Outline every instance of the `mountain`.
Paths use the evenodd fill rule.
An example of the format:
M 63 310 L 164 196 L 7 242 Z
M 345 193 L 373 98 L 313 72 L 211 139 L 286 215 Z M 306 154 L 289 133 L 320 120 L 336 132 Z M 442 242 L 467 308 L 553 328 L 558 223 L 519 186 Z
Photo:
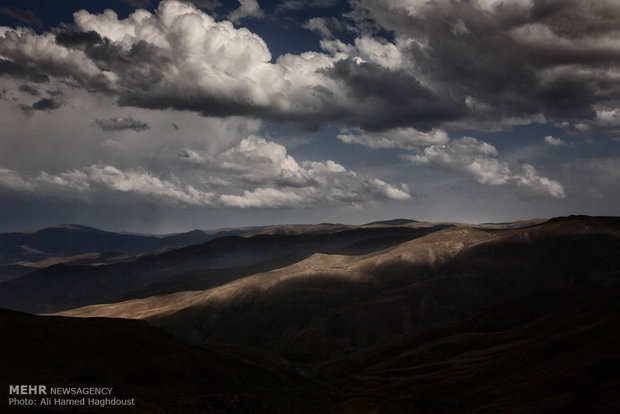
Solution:
M 249 273 L 273 257 L 272 268 L 219 282 L 208 289 L 186 290 L 69 310 L 61 316 L 39 317 L 12 312 L 0 312 L 0 328 L 4 334 L 0 354 L 8 370 L 0 390 L 6 393 L 8 383 L 47 383 L 67 386 L 112 384 L 120 395 L 131 395 L 145 404 L 132 412 L 234 412 L 415 413 L 620 412 L 620 252 L 620 218 L 571 216 L 523 227 L 504 223 L 500 227 L 442 226 L 411 235 L 411 225 L 375 228 L 359 228 L 329 233 L 272 234 L 241 238 L 222 238 L 204 244 L 141 257 L 152 269 L 189 262 L 245 266 Z M 180 272 L 172 278 L 177 283 L 195 274 Z M 119 269 L 128 262 L 88 269 Z M 32 277 L 28 275 L 2 286 Z
M 2 374 L 0 378 L 0 399 L 5 413 L 7 408 L 9 385 L 22 384 L 40 384 L 50 387 L 113 387 L 112 398 L 123 400 L 134 399 L 135 406 L 107 406 L 103 411 L 141 413 L 177 413 L 184 412 L 217 413 L 320 413 L 333 404 L 334 397 L 329 388 L 301 375 L 302 367 L 264 354 L 256 350 L 248 350 L 227 346 L 196 346 L 183 343 L 163 332 L 139 321 L 98 318 L 84 319 L 35 316 L 0 309 L 0 329 L 3 335 L 0 351 Z M 49 412 L 92 412 L 98 408 L 54 406 Z M 42 408 L 16 407 L 14 412 L 48 412 Z
M 616 218 L 594 218 L 572 217 L 518 229 L 494 230 L 466 227 L 452 227 L 439 230 L 385 249 L 361 255 L 314 254 L 291 265 L 239 278 L 228 283 L 205 290 L 185 291 L 115 303 L 96 305 L 64 312 L 69 316 L 100 316 L 144 319 L 186 340 L 196 342 L 229 342 L 265 349 L 290 359 L 312 363 L 319 363 L 370 347 L 395 337 L 412 333 L 428 327 L 471 317 L 489 307 L 543 293 L 612 290 L 618 285 L 620 274 L 620 220 Z
M 367 226 L 376 225 L 394 225 L 396 226 L 416 223 L 419 221 L 407 219 L 401 219 L 403 218 L 399 219 L 396 219 L 380 221 L 375 221 L 367 224 Z
M 131 262 L 124 262 L 103 266 L 86 266 L 57 264 L 0 284 L 0 306 L 10 309 L 38 313 L 49 313 L 97 303 L 104 303 L 184 290 L 196 290 L 216 287 L 252 274 L 291 265 L 317 252 L 326 253 L 359 254 L 383 249 L 434 232 L 446 226 L 428 226 L 422 227 L 357 228 L 330 233 L 314 232 L 295 234 L 260 234 L 249 237 L 228 236 L 218 238 L 205 243 L 142 256 Z
M 89 253 L 101 253 L 116 252 L 127 255 L 133 255 L 145 253 L 168 247 L 178 247 L 201 243 L 219 237 L 244 234 L 249 231 L 243 229 L 214 232 L 210 233 L 197 230 L 185 233 L 159 236 L 108 232 L 81 225 L 72 224 L 53 227 L 27 232 L 16 232 L 0 234 L 0 267 L 18 262 L 38 262 L 49 258 L 74 256 Z

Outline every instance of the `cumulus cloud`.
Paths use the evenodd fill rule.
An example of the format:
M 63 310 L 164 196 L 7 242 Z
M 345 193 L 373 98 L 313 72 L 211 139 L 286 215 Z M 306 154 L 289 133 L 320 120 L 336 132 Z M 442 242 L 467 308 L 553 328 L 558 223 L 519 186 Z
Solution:
M 36 191 L 41 194 L 71 195 L 91 199 L 105 197 L 106 192 L 128 195 L 156 203 L 184 207 L 284 208 L 293 207 L 338 206 L 385 200 L 406 200 L 410 198 L 406 185 L 396 187 L 379 179 L 360 175 L 331 160 L 319 162 L 304 161 L 301 165 L 286 152 L 286 148 L 281 145 L 256 136 L 249 136 L 236 146 L 214 156 L 193 149 L 184 149 L 177 154 L 178 158 L 195 166 L 198 176 L 186 174 L 182 177 L 169 173 L 156 174 L 145 169 L 124 169 L 101 163 L 57 173 L 41 172 L 35 177 L 24 177 L 15 171 L 6 169 L 0 170 L 0 185 L 16 191 Z
M 508 164 L 497 159 L 498 154 L 495 147 L 487 143 L 471 137 L 465 137 L 451 141 L 444 145 L 434 145 L 426 148 L 419 154 L 402 156 L 414 164 L 422 164 L 454 173 L 468 175 L 481 184 L 494 185 L 511 185 L 524 192 L 523 195 L 535 197 L 546 197 L 561 198 L 565 196 L 563 187 L 559 182 L 540 176 L 534 167 L 522 162 L 518 167 L 518 171 L 512 171 Z
M 555 146 L 568 146 L 568 145 L 565 141 L 560 138 L 556 138 L 552 136 L 545 136 L 544 138 L 544 142 L 550 145 Z
M 274 62 L 264 39 L 244 28 L 235 28 L 230 21 L 218 21 L 189 2 L 162 0 L 154 14 L 140 8 L 123 20 L 110 10 L 98 15 L 82 10 L 74 14 L 75 26 L 41 34 L 25 28 L 0 30 L 0 72 L 22 77 L 70 77 L 87 90 L 104 92 L 118 98 L 119 104 L 154 109 L 192 110 L 207 116 L 250 116 L 268 120 L 297 122 L 304 128 L 316 128 L 325 122 L 377 131 L 409 126 L 422 131 L 451 126 L 487 130 L 557 119 L 584 123 L 596 130 L 601 126 L 597 121 L 598 107 L 615 108 L 620 95 L 618 62 L 620 33 L 617 29 L 620 4 L 610 0 L 592 2 L 585 0 L 538 2 L 468 1 L 455 4 L 446 0 L 430 2 L 418 1 L 359 0 L 352 3 L 352 11 L 345 16 L 359 34 L 350 45 L 333 37 L 341 22 L 330 18 L 310 18 L 304 26 L 323 34 L 323 53 L 310 52 L 299 55 L 282 55 Z M 264 15 L 256 0 L 243 0 L 228 17 L 235 23 L 246 17 Z M 334 4 L 330 1 L 304 2 L 288 1 L 277 6 L 281 11 Z
M 147 130 L 151 128 L 147 123 L 134 119 L 130 117 L 116 117 L 118 118 L 104 119 L 96 119 L 92 121 L 91 126 L 99 128 L 104 131 L 111 131 L 132 130 L 138 132 Z
M 438 144 L 446 144 L 449 140 L 447 133 L 440 129 L 434 129 L 428 132 L 422 132 L 412 128 L 397 128 L 395 129 L 383 132 L 370 133 L 357 130 L 355 134 L 347 133 L 341 133 L 337 136 L 340 141 L 349 144 L 358 144 L 372 149 L 383 148 L 398 148 L 411 150 L 417 147 Z
M 238 8 L 234 10 L 228 15 L 229 19 L 233 22 L 237 22 L 248 17 L 260 18 L 264 18 L 264 12 L 256 0 L 238 0 L 240 4 Z
M 68 77 L 88 91 L 98 91 L 117 97 L 120 105 L 156 109 L 191 110 L 206 116 L 222 116 L 243 115 L 272 120 L 298 122 L 303 128 L 316 128 L 327 122 L 373 130 L 404 126 L 427 130 L 444 121 L 457 119 L 463 115 L 465 106 L 451 98 L 435 93 L 404 68 L 401 53 L 395 45 L 381 38 L 362 37 L 344 52 L 289 54 L 279 57 L 274 64 L 268 47 L 260 37 L 244 28 L 237 29 L 228 21 L 217 21 L 191 4 L 174 0 L 163 0 L 154 14 L 140 8 L 123 20 L 110 10 L 98 15 L 82 10 L 74 14 L 75 24 L 72 28 L 39 34 L 24 28 L 13 29 L 5 28 L 0 31 L 0 54 L 8 61 L 5 70 L 17 74 L 20 67 L 37 67 L 45 77 Z M 239 10 L 257 10 L 249 0 L 244 2 Z M 241 14 L 234 14 L 233 19 L 241 18 Z
M 595 106 L 601 102 L 614 102 L 619 98 L 617 59 L 620 49 L 620 33 L 617 29 L 617 20 L 620 16 L 620 3 L 608 0 L 593 2 L 585 0 L 538 2 L 477 1 L 453 3 L 447 0 L 429 2 L 419 1 L 360 0 L 353 3 L 354 9 L 349 15 L 367 34 L 386 30 L 394 34 L 394 43 L 400 50 L 410 72 L 436 93 L 463 102 L 467 99 L 477 103 L 474 111 L 469 104 L 467 113 L 459 119 L 470 127 L 488 129 L 489 125 L 509 127 L 516 120 L 532 121 L 541 114 L 547 118 L 568 118 L 590 120 L 595 116 Z
M 250 136 L 235 147 L 219 155 L 220 167 L 230 172 L 234 172 L 234 176 L 224 176 L 229 181 L 239 179 L 252 185 L 256 190 L 246 190 L 243 194 L 224 198 L 230 202 L 243 203 L 242 199 L 247 199 L 247 206 L 258 204 L 256 198 L 260 195 L 268 196 L 271 201 L 263 206 L 270 206 L 276 200 L 285 200 L 278 196 L 287 193 L 291 195 L 283 205 L 290 206 L 291 202 L 299 206 L 326 205 L 338 205 L 391 199 L 404 200 L 411 198 L 405 185 L 398 188 L 376 178 L 362 176 L 331 160 L 320 162 L 305 161 L 301 165 L 286 152 L 286 148 L 279 144 L 254 136 Z M 266 191 L 269 187 L 278 191 Z

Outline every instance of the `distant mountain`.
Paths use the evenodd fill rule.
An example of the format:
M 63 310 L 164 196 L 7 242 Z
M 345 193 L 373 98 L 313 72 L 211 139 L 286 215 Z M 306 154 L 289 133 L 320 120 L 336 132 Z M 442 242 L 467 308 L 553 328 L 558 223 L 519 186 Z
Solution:
M 108 232 L 85 226 L 72 224 L 53 227 L 27 232 L 17 232 L 0 234 L 0 266 L 22 262 L 36 262 L 55 257 L 67 257 L 90 253 L 102 253 L 115 252 L 127 255 L 141 254 L 168 247 L 179 247 L 201 243 L 220 237 L 245 234 L 249 231 L 243 229 L 214 232 L 210 233 L 196 230 L 185 233 L 157 236 Z
M 394 225 L 396 226 L 409 224 L 413 223 L 417 223 L 419 222 L 415 220 L 405 219 L 399 218 L 401 219 L 396 219 L 381 221 L 376 221 L 366 224 L 367 226 L 374 225 Z
M 49 313 L 97 303 L 106 303 L 183 290 L 195 290 L 215 287 L 252 274 L 290 265 L 318 252 L 325 253 L 360 254 L 380 250 L 441 229 L 446 226 L 427 226 L 422 228 L 394 227 L 358 228 L 330 233 L 310 231 L 306 234 L 261 234 L 250 237 L 221 237 L 205 243 L 143 256 L 133 261 L 95 267 L 59 264 L 42 269 L 0 284 L 0 306 L 10 309 L 38 313 Z

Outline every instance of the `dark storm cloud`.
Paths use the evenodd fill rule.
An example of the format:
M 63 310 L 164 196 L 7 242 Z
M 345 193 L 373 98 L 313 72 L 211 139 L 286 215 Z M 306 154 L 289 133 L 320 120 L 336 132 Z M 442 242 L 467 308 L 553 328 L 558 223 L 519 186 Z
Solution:
M 19 90 L 32 96 L 39 96 L 40 94 L 40 92 L 36 89 L 28 85 L 24 84 L 22 85 L 20 85 Z
M 52 110 L 59 109 L 62 105 L 62 104 L 50 98 L 44 98 L 32 104 L 32 109 L 37 110 Z
M 119 20 L 111 15 L 94 16 L 85 11 L 77 12 L 73 29 L 54 32 L 57 54 L 41 57 L 29 52 L 43 38 L 32 33 L 11 34 L 0 39 L 0 51 L 9 61 L 0 62 L 0 71 L 18 76 L 18 68 L 34 67 L 51 76 L 72 77 L 84 88 L 113 95 L 121 106 L 195 111 L 205 116 L 247 116 L 281 122 L 293 122 L 309 130 L 326 123 L 375 131 L 409 126 L 425 131 L 452 123 L 484 130 L 549 118 L 595 122 L 598 106 L 620 99 L 616 73 L 620 57 L 620 31 L 613 23 L 620 15 L 620 4 L 602 0 L 593 4 L 582 0 L 534 2 L 466 1 L 407 2 L 400 4 L 385 0 L 356 0 L 346 18 L 357 25 L 359 36 L 350 46 L 334 40 L 321 44 L 330 54 L 284 55 L 274 63 L 267 46 L 258 35 L 230 27 L 181 2 L 162 1 L 152 18 L 140 20 L 140 31 L 135 28 L 137 20 Z M 293 10 L 302 7 L 328 7 L 333 1 L 305 2 L 285 1 L 277 7 Z M 136 36 L 117 35 L 119 26 Z M 379 38 L 372 28 L 387 36 Z M 315 21 L 314 30 L 324 28 Z
M 465 107 L 457 102 L 451 102 L 435 94 L 420 84 L 418 80 L 405 72 L 392 70 L 375 64 L 365 63 L 357 63 L 350 59 L 335 62 L 334 69 L 327 70 L 327 74 L 332 78 L 343 82 L 351 96 L 351 102 L 368 103 L 369 113 L 359 117 L 354 113 L 341 113 L 345 119 L 355 117 L 355 120 L 351 119 L 351 123 L 357 123 L 366 130 L 383 130 L 408 125 L 423 131 L 427 131 L 444 121 L 457 119 L 464 115 Z
M 78 31 L 74 30 L 66 30 L 68 31 L 63 31 L 56 34 L 55 39 L 57 44 L 71 48 L 78 48 L 83 49 L 92 45 L 102 43 L 103 41 L 102 37 L 97 33 L 93 31 L 83 32 Z
M 19 20 L 24 23 L 32 25 L 39 27 L 43 26 L 41 20 L 29 10 L 27 11 L 12 7 L 4 7 L 1 12 L 6 15 L 14 18 Z
M 43 98 L 31 105 L 20 104 L 18 107 L 26 114 L 31 115 L 35 111 L 49 111 L 58 109 L 63 105 L 52 98 Z
M 25 79 L 34 82 L 38 82 L 40 83 L 49 81 L 49 77 L 38 69 L 25 66 L 15 63 L 11 61 L 0 58 L 0 75 L 3 75 L 11 77 L 21 79 Z
M 602 1 L 596 2 L 575 0 L 534 2 L 531 11 L 515 2 L 489 2 L 491 9 L 481 11 L 477 3 L 468 1 L 455 3 L 441 1 L 423 4 L 415 2 L 410 10 L 398 10 L 394 4 L 387 1 L 372 2 L 361 0 L 353 17 L 361 21 L 373 20 L 377 26 L 398 35 L 406 35 L 421 40 L 401 49 L 420 69 L 427 81 L 453 96 L 457 100 L 465 101 L 469 96 L 487 107 L 484 112 L 470 113 L 471 118 L 527 117 L 540 113 L 557 118 L 592 119 L 595 115 L 594 106 L 607 99 L 620 98 L 620 90 L 616 87 L 612 95 L 609 90 L 610 75 L 604 71 L 616 69 L 620 56 L 620 49 L 605 42 L 607 36 L 618 37 L 618 21 L 620 10 L 618 3 Z M 566 69 L 568 65 L 575 65 L 572 70 Z M 603 76 L 597 75 L 595 70 L 600 70 Z
M 105 131 L 118 131 L 125 130 L 142 131 L 150 129 L 150 127 L 147 123 L 134 119 L 130 117 L 117 117 L 119 118 L 105 119 L 97 119 L 93 120 L 91 126 L 99 128 Z

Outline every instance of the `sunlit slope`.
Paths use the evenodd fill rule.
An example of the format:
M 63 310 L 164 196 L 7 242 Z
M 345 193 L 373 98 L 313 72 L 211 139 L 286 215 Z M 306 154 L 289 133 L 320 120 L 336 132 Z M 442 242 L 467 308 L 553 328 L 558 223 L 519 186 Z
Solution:
M 484 230 L 468 227 L 460 227 L 445 229 L 376 253 L 355 256 L 316 254 L 291 266 L 256 274 L 213 289 L 183 292 L 73 310 L 63 313 L 70 316 L 103 316 L 144 319 L 185 339 L 198 342 L 210 341 L 227 342 L 262 347 L 294 359 L 316 362 L 336 357 L 433 325 L 455 321 L 481 311 L 486 307 L 529 295 L 555 290 L 603 289 L 617 284 L 620 271 L 620 233 L 616 219 L 571 217 L 527 228 L 504 230 Z
M 63 264 L 48 267 L 0 284 L 0 307 L 35 313 L 51 313 L 99 303 L 107 303 L 187 290 L 199 290 L 215 287 L 259 272 L 283 267 L 308 257 L 317 252 L 354 254 L 376 251 L 438 230 L 446 226 L 428 226 L 420 228 L 402 227 L 368 228 L 357 228 L 329 233 L 309 231 L 301 234 L 256 235 L 251 237 L 222 237 L 205 243 L 143 256 L 136 260 L 104 266 L 74 266 Z

